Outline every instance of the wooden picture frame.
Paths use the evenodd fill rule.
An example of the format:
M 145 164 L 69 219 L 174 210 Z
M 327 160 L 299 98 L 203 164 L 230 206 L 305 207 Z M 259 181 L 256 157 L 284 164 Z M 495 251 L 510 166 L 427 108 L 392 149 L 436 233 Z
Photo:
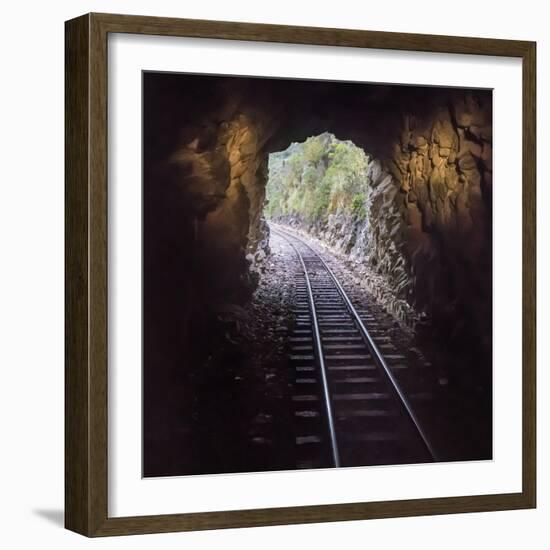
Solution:
M 66 254 L 65 459 L 65 527 L 87 536 L 101 536 L 382 518 L 532 508 L 536 506 L 536 352 L 535 347 L 536 299 L 536 212 L 536 145 L 536 46 L 534 42 L 319 28 L 103 14 L 88 14 L 66 22 L 65 175 L 66 196 L 65 217 Z M 515 57 L 521 59 L 523 69 L 523 182 L 523 339 L 522 390 L 523 404 L 522 491 L 517 493 L 294 507 L 130 517 L 108 517 L 108 511 L 107 302 L 108 284 L 107 265 L 107 33 L 123 33 L 317 45 Z

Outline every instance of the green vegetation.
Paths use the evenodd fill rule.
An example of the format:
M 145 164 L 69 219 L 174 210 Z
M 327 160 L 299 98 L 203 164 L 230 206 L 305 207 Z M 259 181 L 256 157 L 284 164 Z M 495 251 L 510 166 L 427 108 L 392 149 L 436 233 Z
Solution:
M 347 213 L 363 220 L 366 214 L 365 201 L 367 190 L 367 178 L 368 158 L 364 151 L 349 141 L 340 141 L 331 134 L 325 133 L 318 136 L 308 138 L 304 143 L 294 143 L 284 151 L 271 154 L 269 160 L 269 180 L 267 186 L 267 203 L 265 211 L 268 218 L 277 218 L 283 216 L 295 216 L 308 223 L 324 222 L 331 213 Z

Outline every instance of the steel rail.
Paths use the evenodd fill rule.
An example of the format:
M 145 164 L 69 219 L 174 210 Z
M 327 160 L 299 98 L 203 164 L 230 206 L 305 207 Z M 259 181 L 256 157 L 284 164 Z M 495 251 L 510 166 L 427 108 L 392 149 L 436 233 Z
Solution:
M 333 467 L 341 467 L 340 455 L 336 433 L 327 374 L 323 351 L 314 298 L 308 271 L 301 253 L 295 245 L 280 231 L 276 229 L 273 231 L 284 238 L 294 250 L 301 264 L 304 273 L 308 295 L 308 299 L 310 308 L 313 326 L 313 337 L 315 346 L 315 350 L 321 374 L 323 391 L 327 420 L 327 427 L 329 435 Z
M 294 238 L 308 248 L 312 253 L 316 255 L 327 271 L 340 294 L 360 331 L 362 336 L 370 351 L 376 363 L 383 371 L 386 375 L 394 392 L 398 397 L 400 402 L 433 461 L 437 461 L 437 455 L 427 436 L 421 426 L 410 404 L 403 391 L 379 349 L 364 324 L 344 289 L 331 269 L 322 257 L 307 243 L 299 237 L 282 229 L 276 228 L 275 231 L 284 237 Z M 296 251 L 298 249 L 287 239 L 287 240 Z

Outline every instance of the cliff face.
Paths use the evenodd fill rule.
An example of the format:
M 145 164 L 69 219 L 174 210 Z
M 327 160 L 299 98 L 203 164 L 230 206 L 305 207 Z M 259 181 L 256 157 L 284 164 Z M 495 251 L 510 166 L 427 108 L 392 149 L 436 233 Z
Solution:
M 490 348 L 491 282 L 491 93 L 487 92 L 334 83 L 148 74 L 144 83 L 145 119 L 145 226 L 153 229 L 145 244 L 146 262 L 172 266 L 165 274 L 149 277 L 149 295 L 161 297 L 149 305 L 159 316 L 171 312 L 183 332 L 190 330 L 199 318 L 217 314 L 249 297 L 268 251 L 268 229 L 263 216 L 269 154 L 326 130 L 363 148 L 371 157 L 363 219 L 336 212 L 324 225 L 301 224 L 375 274 L 385 297 L 395 296 L 389 307 L 397 316 L 414 318 L 425 314 L 445 337 L 462 341 L 480 339 L 484 348 Z

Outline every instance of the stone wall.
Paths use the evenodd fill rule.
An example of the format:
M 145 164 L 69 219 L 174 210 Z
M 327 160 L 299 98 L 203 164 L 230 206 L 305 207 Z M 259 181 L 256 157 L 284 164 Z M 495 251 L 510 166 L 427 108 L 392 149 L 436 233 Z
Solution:
M 491 321 L 492 299 L 491 293 L 492 237 L 492 113 L 490 96 L 470 93 L 456 93 L 445 107 L 438 108 L 433 116 L 405 115 L 399 140 L 387 165 L 404 195 L 406 228 L 403 242 L 411 276 L 410 301 L 417 310 L 428 313 L 434 326 L 447 333 L 448 340 L 464 343 L 466 337 L 469 342 L 477 338 L 476 343 L 488 354 L 491 346 Z

